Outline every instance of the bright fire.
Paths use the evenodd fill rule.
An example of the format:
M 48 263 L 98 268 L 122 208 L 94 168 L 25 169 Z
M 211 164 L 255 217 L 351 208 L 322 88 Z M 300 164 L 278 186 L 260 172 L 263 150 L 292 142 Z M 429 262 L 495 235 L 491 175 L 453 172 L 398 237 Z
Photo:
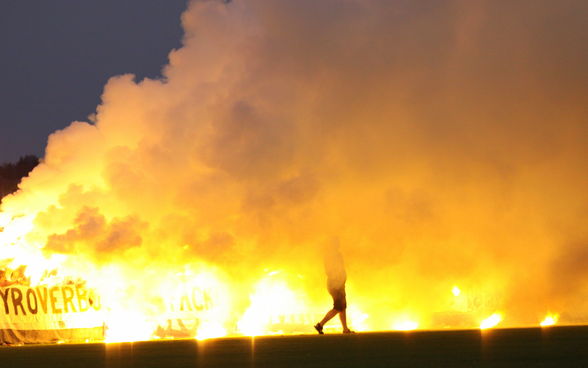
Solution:
M 556 325 L 560 316 L 557 314 L 548 314 L 543 320 L 542 322 L 541 320 L 540 326 L 544 327 Z
M 270 326 L 275 326 L 284 323 L 294 322 L 308 326 L 312 320 L 304 319 L 305 313 L 309 309 L 304 305 L 305 299 L 303 295 L 292 290 L 284 279 L 279 271 L 272 271 L 254 287 L 254 291 L 250 298 L 250 305 L 238 323 L 238 328 L 241 333 L 248 336 L 255 336 L 270 333 L 282 334 L 284 331 L 280 329 L 273 330 Z M 296 318 L 300 319 L 296 321 L 291 321 Z
M 31 217 L 17 217 L 9 221 L 3 215 L 0 236 L 2 243 L 2 254 L 8 257 L 0 263 L 0 269 L 4 269 L 2 285 L 57 285 L 74 281 L 87 284 L 96 289 L 102 300 L 107 342 L 134 341 L 158 338 L 190 338 L 202 339 L 238 335 L 255 336 L 272 334 L 313 333 L 312 327 L 329 308 L 329 300 L 322 291 L 322 299 L 316 300 L 310 296 L 305 276 L 282 270 L 266 270 L 251 288 L 246 301 L 239 301 L 234 297 L 242 294 L 242 287 L 216 267 L 202 262 L 198 262 L 173 268 L 162 268 L 158 266 L 144 270 L 133 269 L 122 264 L 100 265 L 85 262 L 75 262 L 70 256 L 42 253 L 42 247 L 30 245 L 27 235 L 34 230 Z M 352 295 L 347 313 L 350 325 L 357 331 L 378 330 L 378 317 L 365 312 L 359 306 L 369 301 L 357 295 Z M 455 284 L 451 289 L 453 299 L 447 302 L 448 310 L 455 309 L 455 316 L 475 314 L 471 304 L 480 302 L 479 295 L 467 296 Z M 393 321 L 389 328 L 406 332 L 420 328 L 422 323 L 407 315 Z M 482 320 L 479 329 L 495 328 L 503 319 L 502 313 L 495 313 Z M 539 325 L 548 326 L 557 324 L 558 314 L 548 314 Z M 336 318 L 324 327 L 326 332 L 336 332 L 341 329 Z M 436 328 L 435 324 L 430 322 L 425 328 Z
M 419 325 L 419 323 L 415 321 L 406 319 L 408 320 L 401 320 L 394 322 L 392 326 L 392 330 L 404 331 L 408 331 L 418 329 Z
M 496 327 L 502 320 L 503 318 L 501 314 L 499 313 L 495 313 L 490 316 L 482 321 L 480 325 L 480 329 L 488 329 Z
M 452 289 L 452 294 L 457 297 L 458 296 L 461 294 L 461 291 L 459 287 L 458 286 L 454 286 Z
M 13 284 L 33 285 L 40 284 L 60 284 L 78 280 L 95 288 L 103 301 L 103 314 L 106 327 L 106 342 L 134 341 L 158 338 L 190 338 L 202 339 L 238 335 L 255 336 L 272 334 L 313 333 L 312 327 L 328 309 L 328 302 L 319 302 L 309 296 L 304 276 L 281 270 L 266 270 L 251 288 L 247 301 L 238 303 L 233 296 L 241 294 L 240 288 L 217 268 L 202 262 L 182 266 L 178 271 L 157 267 L 141 271 L 119 265 L 108 265 L 102 266 L 82 263 L 75 268 L 69 257 L 57 254 L 45 255 L 36 247 L 28 244 L 26 234 L 32 230 L 31 218 L 19 217 L 10 222 L 4 218 L 0 238 L 3 243 L 2 254 L 11 256 L 0 264 L 4 270 L 4 285 Z M 347 314 L 351 326 L 357 331 L 377 330 L 378 326 L 370 315 L 357 307 L 367 300 L 353 294 Z M 471 301 L 456 284 L 451 290 L 454 300 L 448 302 L 449 307 L 460 313 L 467 313 Z M 408 331 L 418 329 L 422 325 L 416 319 L 406 315 L 393 321 L 390 326 L 391 330 Z M 479 327 L 483 329 L 493 328 L 503 320 L 502 314 L 494 313 L 482 321 Z M 539 325 L 548 326 L 557 324 L 558 314 L 549 314 Z M 341 327 L 335 319 L 324 327 L 326 332 L 337 332 Z M 434 324 L 426 327 L 435 328 Z

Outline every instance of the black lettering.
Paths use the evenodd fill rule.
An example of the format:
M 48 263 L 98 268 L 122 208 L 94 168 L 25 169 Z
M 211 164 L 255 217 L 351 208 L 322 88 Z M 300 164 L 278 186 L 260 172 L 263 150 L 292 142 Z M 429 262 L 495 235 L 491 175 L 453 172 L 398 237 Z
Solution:
M 21 290 L 17 288 L 12 288 L 11 297 L 12 295 L 12 302 L 14 307 L 15 313 L 15 315 L 18 315 L 18 309 L 20 306 L 21 312 L 22 310 L 23 315 L 26 315 L 26 312 L 22 303 L 23 299 L 23 295 Z
M 0 288 L 0 295 L 4 303 L 5 309 L 5 314 L 8 315 L 10 311 L 9 309 L 9 305 L 8 300 L 9 292 L 11 288 L 8 288 L 4 289 Z
M 37 296 L 44 313 L 47 313 L 48 309 L 48 291 L 46 287 L 42 286 L 36 288 Z
M 51 305 L 52 313 L 59 314 L 63 312 L 61 309 L 57 308 L 57 297 L 55 296 L 55 292 L 58 292 L 60 288 L 59 286 L 54 286 L 49 290 L 49 294 Z
M 74 296 L 74 292 L 72 288 L 68 286 L 64 286 L 63 288 L 62 286 L 62 291 L 64 310 L 65 313 L 69 313 L 69 306 L 71 306 L 71 310 L 72 312 L 76 312 L 76 310 L 73 301 Z
M 90 306 L 89 307 L 88 299 L 88 295 L 87 291 L 84 287 L 78 286 L 76 289 L 76 294 L 78 301 L 79 312 L 84 312 L 88 310 Z
M 31 314 L 37 314 L 38 312 L 38 302 L 37 297 L 33 289 L 29 288 L 26 293 L 26 297 L 28 309 Z M 32 306 L 32 300 L 34 300 L 34 309 Z

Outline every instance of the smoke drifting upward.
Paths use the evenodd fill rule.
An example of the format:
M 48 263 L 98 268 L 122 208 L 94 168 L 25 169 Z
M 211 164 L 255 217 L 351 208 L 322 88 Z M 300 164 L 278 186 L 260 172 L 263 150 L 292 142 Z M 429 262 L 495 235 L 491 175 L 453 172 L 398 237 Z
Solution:
M 19 192 L 2 200 L 2 212 L 9 217 L 32 216 L 35 226 L 27 231 L 27 241 L 48 253 L 71 254 L 72 264 L 84 259 L 104 265 L 123 264 L 134 268 L 175 266 L 198 260 L 216 266 L 241 283 L 254 282 L 265 269 L 283 269 L 303 275 L 308 294 L 322 297 L 324 279 L 320 249 L 325 239 L 338 235 L 347 266 L 349 304 L 360 303 L 373 328 L 390 328 L 392 314 L 411 311 L 432 327 L 439 326 L 434 317 L 452 306 L 451 286 L 459 285 L 481 316 L 502 309 L 508 325 L 535 323 L 547 310 L 559 311 L 566 322 L 588 322 L 588 250 L 588 39 L 585 19 L 588 3 L 582 0 L 497 2 L 493 1 L 285 0 L 192 1 L 182 20 L 186 32 L 183 48 L 171 52 L 161 79 L 136 81 L 132 75 L 113 77 L 107 84 L 93 123 L 75 122 L 50 136 L 44 160 L 21 184 Z

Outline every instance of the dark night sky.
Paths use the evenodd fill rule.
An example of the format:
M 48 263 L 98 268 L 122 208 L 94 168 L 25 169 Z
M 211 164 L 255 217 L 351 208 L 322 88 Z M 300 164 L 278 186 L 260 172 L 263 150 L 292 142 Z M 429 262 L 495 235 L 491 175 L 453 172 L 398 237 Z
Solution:
M 180 16 L 186 5 L 186 0 L 93 0 L 87 1 L 65 0 L 3 0 L 0 4 L 0 43 L 1 47 L 0 70 L 2 74 L 0 88 L 0 163 L 14 161 L 20 156 L 28 154 L 43 155 L 48 134 L 67 125 L 74 120 L 85 120 L 95 109 L 100 100 L 102 89 L 109 77 L 124 73 L 135 73 L 138 78 L 158 76 L 162 66 L 166 63 L 169 51 L 180 46 L 182 35 Z

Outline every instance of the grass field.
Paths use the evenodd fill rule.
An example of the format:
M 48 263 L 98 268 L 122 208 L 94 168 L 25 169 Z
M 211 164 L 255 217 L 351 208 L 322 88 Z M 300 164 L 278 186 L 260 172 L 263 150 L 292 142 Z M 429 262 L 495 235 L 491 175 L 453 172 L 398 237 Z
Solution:
M 324 367 L 557 367 L 588 367 L 588 326 L 486 330 L 392 332 L 321 335 L 280 336 L 249 338 L 225 338 L 202 341 L 186 340 L 174 340 L 111 344 L 36 345 L 0 348 L 0 367 L 65 367 L 103 368 L 108 367 Z

